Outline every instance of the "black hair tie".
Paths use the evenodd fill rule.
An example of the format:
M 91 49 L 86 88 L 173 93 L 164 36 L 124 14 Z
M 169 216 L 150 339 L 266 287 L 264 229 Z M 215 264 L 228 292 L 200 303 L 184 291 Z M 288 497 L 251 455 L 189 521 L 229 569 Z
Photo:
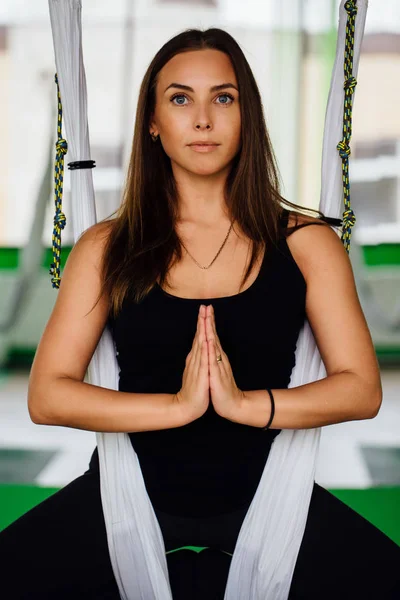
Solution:
M 84 160 L 80 161 L 76 161 L 68 163 L 68 169 L 70 170 L 83 169 L 92 168 L 96 167 L 95 161 L 93 160 Z
M 275 404 L 273 395 L 271 389 L 267 388 L 266 389 L 266 390 L 269 394 L 271 401 L 271 411 L 270 418 L 266 426 L 262 429 L 265 430 L 269 429 L 274 417 L 275 411 Z

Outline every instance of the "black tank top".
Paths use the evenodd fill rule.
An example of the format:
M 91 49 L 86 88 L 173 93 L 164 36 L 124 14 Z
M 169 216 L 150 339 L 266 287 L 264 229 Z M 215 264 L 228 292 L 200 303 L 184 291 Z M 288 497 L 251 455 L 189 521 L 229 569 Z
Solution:
M 233 296 L 205 299 L 186 299 L 169 294 L 156 285 L 141 304 L 126 300 L 116 320 L 110 322 L 116 346 L 118 363 L 120 368 L 119 391 L 141 393 L 177 393 L 181 387 L 186 356 L 190 351 L 195 333 L 200 304 L 213 304 L 217 330 L 223 348 L 229 358 L 237 386 L 244 391 L 269 388 L 287 388 L 295 361 L 296 342 L 305 318 L 305 281 L 282 235 L 272 251 L 265 255 L 257 278 L 249 288 Z M 129 433 L 130 439 L 138 456 L 147 491 L 154 507 L 166 513 L 184 516 L 210 516 L 241 509 L 250 504 L 258 485 L 273 441 L 281 430 L 266 430 L 233 422 L 217 415 L 211 402 L 205 414 L 189 424 L 171 429 Z M 266 424 L 269 416 L 269 407 L 266 394 Z

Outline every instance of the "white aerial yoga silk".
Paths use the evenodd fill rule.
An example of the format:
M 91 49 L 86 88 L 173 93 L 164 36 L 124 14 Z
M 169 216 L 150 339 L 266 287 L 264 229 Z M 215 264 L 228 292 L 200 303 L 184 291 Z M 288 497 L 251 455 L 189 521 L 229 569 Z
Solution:
M 313 486 L 321 428 L 301 430 L 284 430 L 275 438 L 258 487 L 241 528 L 231 563 L 224 600 L 287 600 L 299 549 L 304 533 Z M 172 600 L 163 536 L 146 490 L 138 459 L 127 433 L 96 433 L 100 466 L 101 495 L 111 562 L 122 600 Z M 56 66 L 62 101 L 69 162 L 91 159 L 87 119 L 87 99 L 81 40 L 81 0 L 49 0 Z M 347 14 L 342 0 L 340 7 L 337 49 L 326 113 L 323 147 L 320 208 L 327 216 L 340 218 L 342 206 L 342 164 L 336 146 L 342 138 L 344 90 L 343 63 Z M 91 169 L 71 170 L 72 217 L 75 243 L 81 233 L 97 221 Z M 306 319 L 299 336 L 289 387 L 300 386 L 326 377 L 326 372 L 309 325 Z M 106 327 L 87 370 L 91 384 L 117 390 L 119 373 L 113 339 Z M 368 0 L 359 0 L 354 47 L 353 76 L 356 78 Z

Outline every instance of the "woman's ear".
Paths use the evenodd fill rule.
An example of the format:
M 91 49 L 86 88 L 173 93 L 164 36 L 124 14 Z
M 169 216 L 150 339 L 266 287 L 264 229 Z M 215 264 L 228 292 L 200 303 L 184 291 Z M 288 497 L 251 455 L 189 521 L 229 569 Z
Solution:
M 158 132 L 155 120 L 154 119 L 154 115 L 151 115 L 149 126 L 149 131 L 150 135 L 158 135 Z

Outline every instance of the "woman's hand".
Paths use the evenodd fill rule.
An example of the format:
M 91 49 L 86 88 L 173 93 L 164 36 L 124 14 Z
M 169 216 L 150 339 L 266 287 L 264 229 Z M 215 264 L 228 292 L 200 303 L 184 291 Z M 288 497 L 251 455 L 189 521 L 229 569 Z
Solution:
M 208 353 L 204 322 L 205 306 L 202 305 L 199 309 L 196 332 L 193 340 L 192 347 L 185 360 L 185 367 L 182 378 L 182 386 L 178 393 L 174 396 L 174 400 L 181 408 L 185 423 L 190 422 L 202 416 L 206 411 L 209 405 L 210 398 L 209 381 Z
M 217 333 L 213 305 L 205 306 L 204 312 L 205 330 L 208 349 L 209 381 L 212 402 L 215 410 L 222 417 L 235 421 L 240 409 L 244 394 L 237 386 L 233 374 L 228 357 L 223 350 Z M 216 360 L 221 355 L 222 361 Z

